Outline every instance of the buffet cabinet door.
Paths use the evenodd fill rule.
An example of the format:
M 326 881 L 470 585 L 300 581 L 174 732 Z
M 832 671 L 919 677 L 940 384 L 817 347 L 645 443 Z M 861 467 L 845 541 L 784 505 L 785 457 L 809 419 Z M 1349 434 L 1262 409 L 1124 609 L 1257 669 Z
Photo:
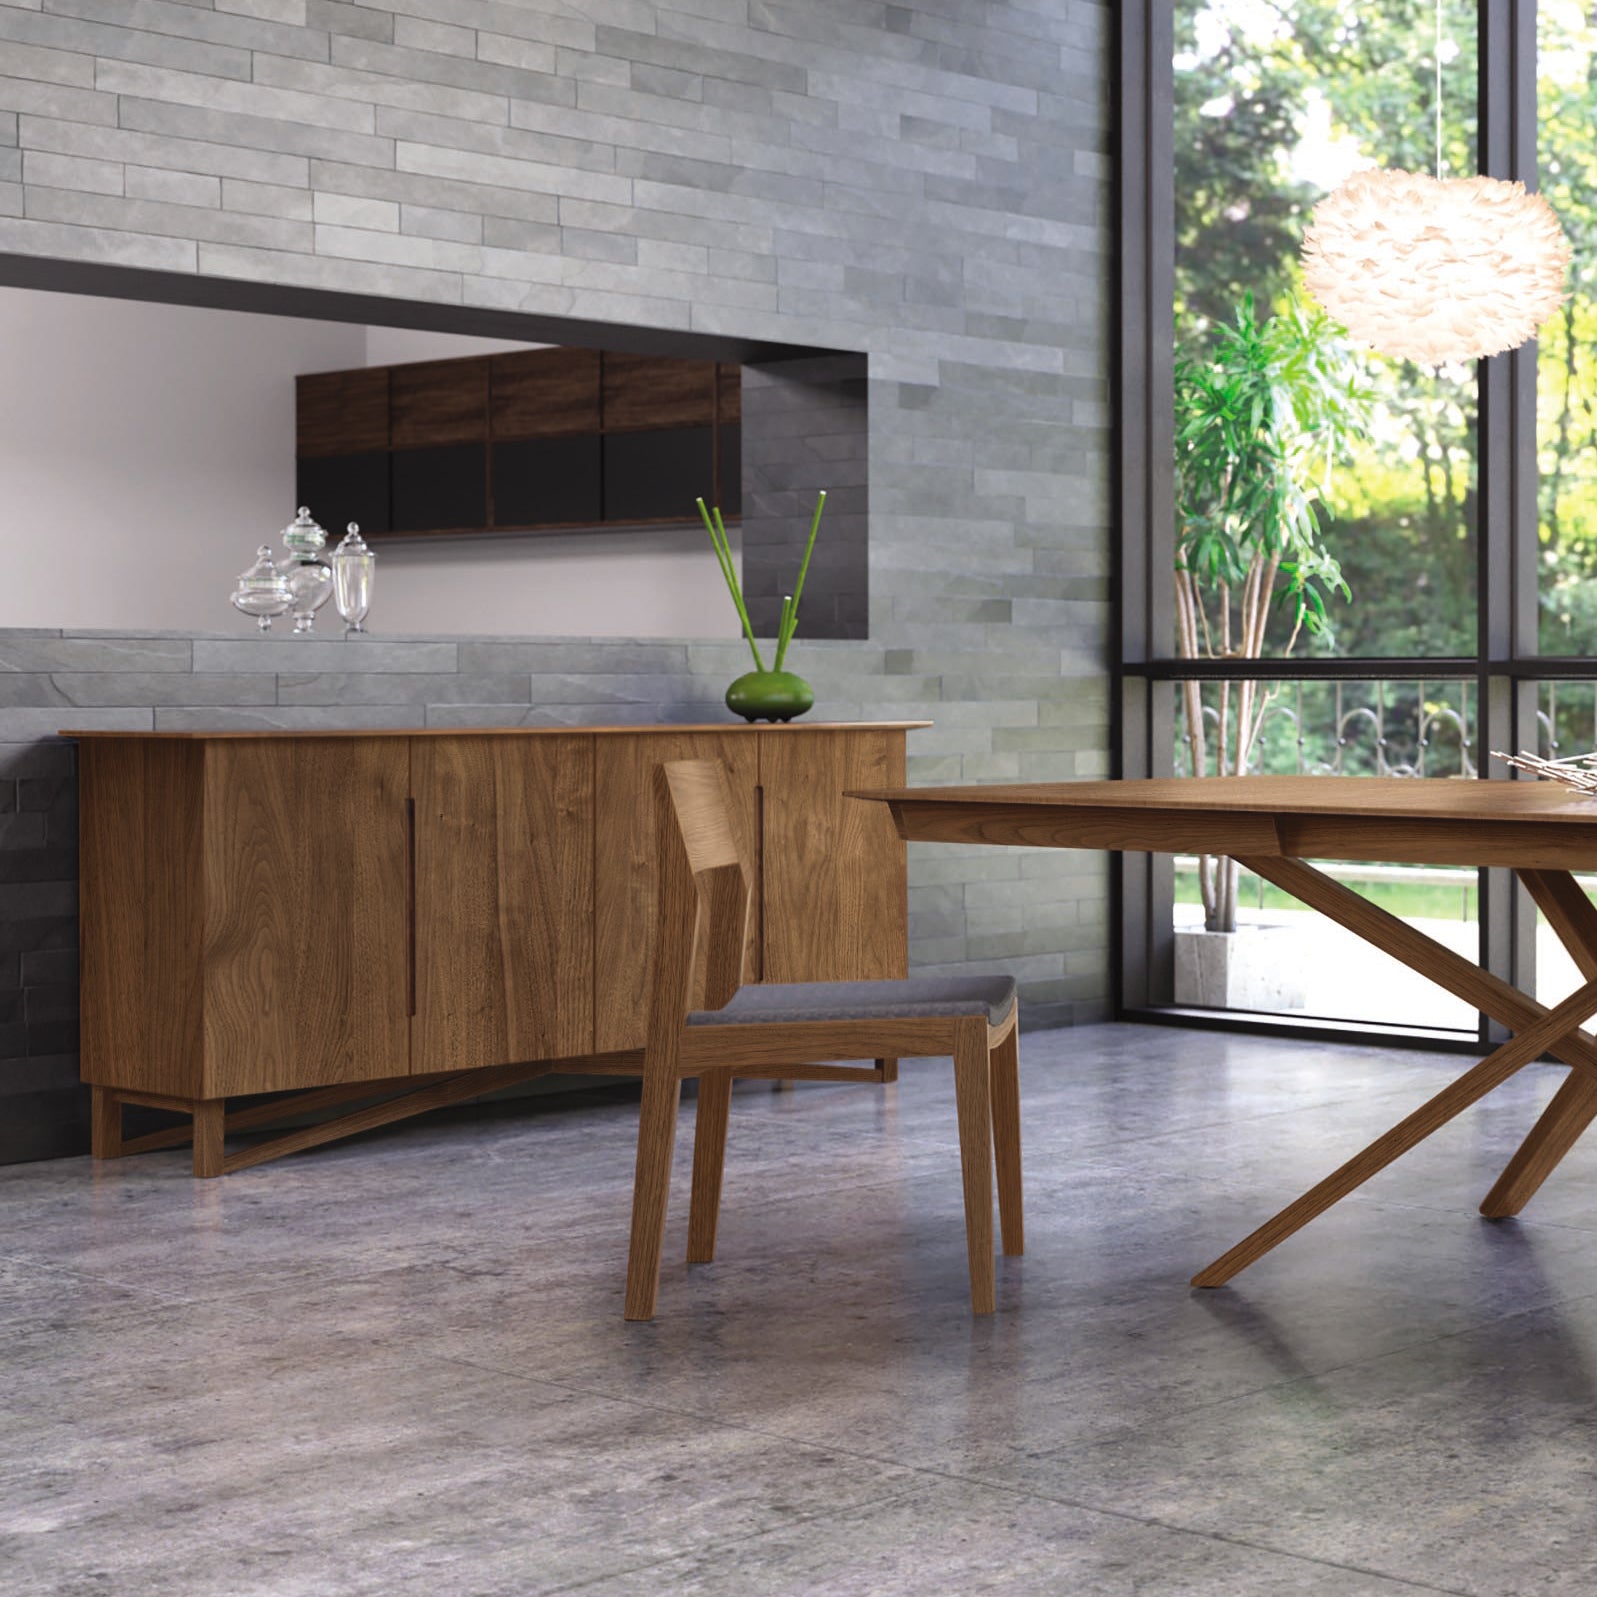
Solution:
M 462 735 L 410 739 L 415 851 L 414 1006 L 411 1070 L 420 1074 L 583 1055 L 593 1052 L 594 968 L 593 921 L 593 737 L 583 736 L 504 737 Z
M 218 1097 L 404 1076 L 409 1069 L 407 739 L 391 737 L 214 740 L 205 746 L 202 829 L 204 854 L 203 1019 L 206 1076 L 199 1095 Z
M 907 854 L 885 805 L 845 798 L 846 790 L 903 786 L 906 780 L 903 731 L 874 732 L 853 728 L 846 731 L 758 732 L 763 856 L 763 980 L 776 983 L 904 978 L 907 973 Z

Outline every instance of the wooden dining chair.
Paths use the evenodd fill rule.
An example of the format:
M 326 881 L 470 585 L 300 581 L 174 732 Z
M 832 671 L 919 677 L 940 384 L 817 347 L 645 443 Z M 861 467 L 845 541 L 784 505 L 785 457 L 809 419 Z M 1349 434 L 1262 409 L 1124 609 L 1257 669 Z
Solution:
M 699 1078 L 687 1258 L 708 1263 L 714 1256 L 732 1083 L 735 1077 L 797 1077 L 844 1072 L 826 1061 L 953 1056 L 972 1306 L 981 1315 L 995 1307 L 992 1207 L 995 1154 L 1003 1252 L 1017 1256 L 1023 1249 L 1015 983 L 1010 977 L 990 977 L 745 985 L 752 880 L 731 817 L 725 772 L 717 761 L 666 762 L 654 773 L 659 882 L 625 1310 L 628 1320 L 649 1320 L 655 1311 L 681 1080 Z

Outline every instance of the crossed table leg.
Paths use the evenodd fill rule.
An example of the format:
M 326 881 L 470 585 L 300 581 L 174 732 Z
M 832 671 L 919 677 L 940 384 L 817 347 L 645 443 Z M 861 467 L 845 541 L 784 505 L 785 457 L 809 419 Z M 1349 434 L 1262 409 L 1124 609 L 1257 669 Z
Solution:
M 1597 1011 L 1597 912 L 1568 872 L 1521 870 L 1519 876 L 1571 952 L 1585 981 L 1575 993 L 1551 1010 L 1298 859 L 1238 855 L 1239 863 L 1515 1031 L 1514 1037 L 1191 1279 L 1195 1287 L 1219 1287 L 1532 1061 L 1549 1052 L 1571 1066 L 1571 1073 L 1483 1203 L 1481 1212 L 1496 1217 L 1517 1213 L 1597 1115 L 1597 1038 L 1578 1028 Z

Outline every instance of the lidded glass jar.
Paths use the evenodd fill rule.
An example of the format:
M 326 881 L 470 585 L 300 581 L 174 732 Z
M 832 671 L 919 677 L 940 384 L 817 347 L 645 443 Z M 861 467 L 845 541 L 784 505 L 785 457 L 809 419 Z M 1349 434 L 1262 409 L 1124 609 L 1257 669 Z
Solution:
M 282 539 L 290 554 L 284 563 L 284 576 L 290 591 L 295 633 L 308 633 L 313 629 L 315 614 L 327 601 L 332 592 L 333 582 L 332 569 L 321 552 L 326 542 L 326 532 L 311 516 L 307 507 L 300 507 L 296 519 L 283 531 Z
M 376 555 L 365 542 L 356 523 L 350 522 L 346 534 L 332 554 L 332 567 L 336 608 L 346 623 L 348 632 L 364 632 L 364 621 L 369 611 L 375 576 Z
M 230 596 L 232 604 L 241 612 L 256 618 L 259 629 L 263 632 L 270 630 L 272 618 L 287 611 L 293 603 L 293 595 L 283 573 L 273 561 L 270 546 L 259 546 L 255 562 L 239 576 L 237 587 Z

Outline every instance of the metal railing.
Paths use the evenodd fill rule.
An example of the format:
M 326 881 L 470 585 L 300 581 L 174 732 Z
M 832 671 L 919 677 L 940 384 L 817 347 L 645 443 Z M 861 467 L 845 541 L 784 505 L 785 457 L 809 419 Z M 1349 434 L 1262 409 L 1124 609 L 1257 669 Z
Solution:
M 1476 716 L 1478 692 L 1473 681 L 1383 680 L 1370 681 L 1279 681 L 1254 687 L 1268 696 L 1261 710 L 1255 711 L 1255 728 L 1242 768 L 1246 773 L 1433 777 L 1477 775 Z M 1207 774 L 1215 774 L 1215 756 L 1223 726 L 1230 741 L 1229 769 L 1236 769 L 1234 711 L 1239 684 L 1207 681 L 1197 685 L 1204 719 Z M 1186 693 L 1179 692 L 1176 704 L 1176 771 L 1193 775 L 1191 749 L 1186 733 Z M 1587 687 L 1597 718 L 1597 685 L 1564 683 L 1544 687 Z
M 1538 706 L 1537 710 L 1538 754 L 1549 759 L 1584 753 L 1597 749 L 1597 682 L 1574 680 L 1549 680 L 1538 683 Z

